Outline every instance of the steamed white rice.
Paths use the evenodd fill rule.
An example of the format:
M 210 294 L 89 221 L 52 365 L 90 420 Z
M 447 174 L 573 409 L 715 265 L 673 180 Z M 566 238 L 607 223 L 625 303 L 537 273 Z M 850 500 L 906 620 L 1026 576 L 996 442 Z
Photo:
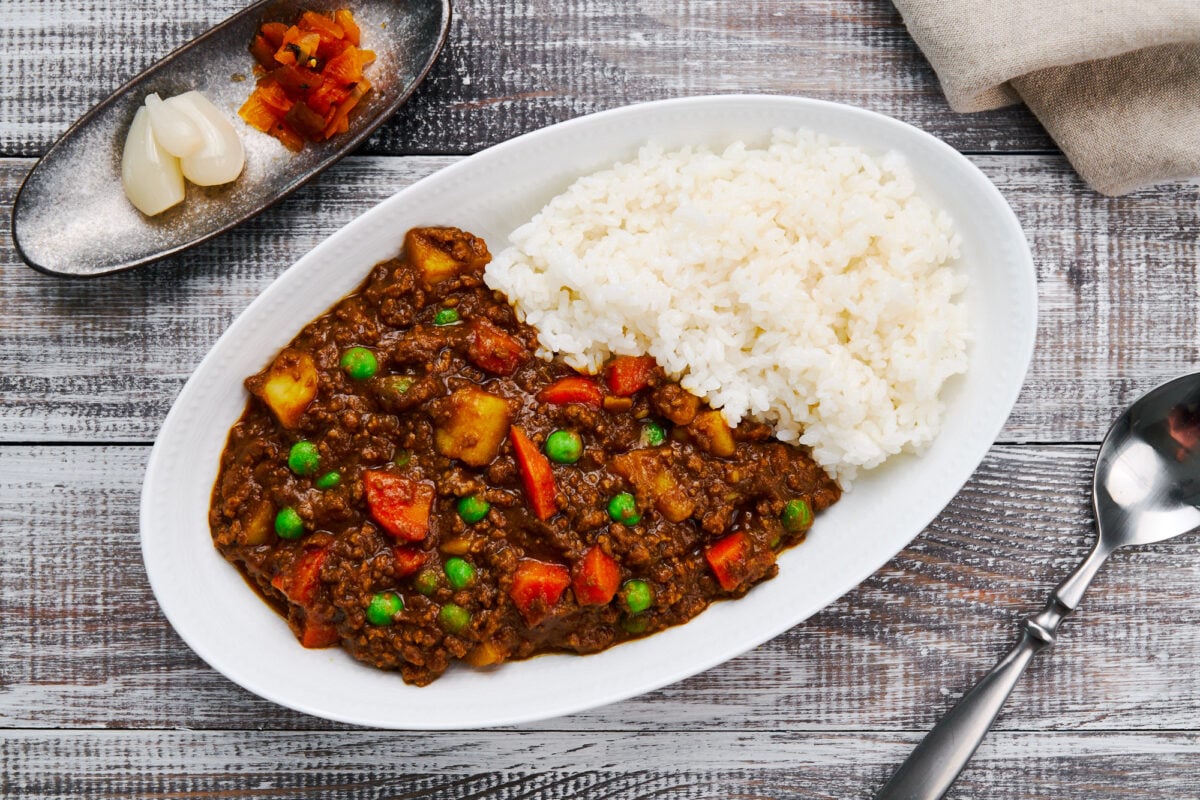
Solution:
M 807 131 L 775 131 L 766 150 L 736 142 L 718 154 L 699 147 L 668 152 L 650 143 L 633 160 L 579 179 L 511 235 L 511 244 L 487 267 L 486 283 L 510 297 L 519 315 L 538 330 L 543 356 L 558 353 L 575 368 L 595 372 L 612 354 L 649 354 L 686 388 L 721 409 L 731 426 L 746 417 L 771 423 L 780 439 L 809 445 L 816 460 L 846 487 L 859 468 L 872 468 L 894 453 L 922 450 L 936 434 L 944 406 L 937 395 L 948 377 L 966 370 L 969 335 L 965 309 L 957 300 L 966 280 L 954 264 L 960 246 L 949 216 L 920 197 L 904 159 L 895 153 L 878 157 Z

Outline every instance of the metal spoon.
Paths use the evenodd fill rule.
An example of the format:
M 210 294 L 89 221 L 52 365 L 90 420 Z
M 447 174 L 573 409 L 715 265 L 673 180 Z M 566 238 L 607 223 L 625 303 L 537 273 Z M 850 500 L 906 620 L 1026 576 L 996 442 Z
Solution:
M 259 0 L 181 47 L 125 84 L 78 120 L 44 155 L 25 180 L 12 206 L 13 239 L 19 256 L 32 268 L 53 275 L 76 277 L 102 275 L 144 264 L 189 248 L 249 219 L 286 196 L 359 145 L 409 98 L 432 67 L 446 39 L 451 11 L 449 0 Z M 377 60 L 366 68 L 373 87 L 349 119 L 349 131 L 292 154 L 274 139 L 245 125 L 236 112 L 254 88 L 249 43 L 263 21 L 295 21 L 303 10 L 328 11 L 350 6 L 362 31 L 362 47 L 376 52 Z M 194 89 L 201 91 L 236 124 L 246 150 L 246 167 L 236 182 L 216 187 L 189 186 L 185 202 L 155 217 L 142 216 L 123 196 L 120 165 L 123 142 L 134 114 L 151 92 L 166 97 Z
M 1055 589 L 1043 611 L 1024 621 L 1021 641 L 936 724 L 875 798 L 879 800 L 933 800 L 944 796 L 977 748 L 1033 656 L 1055 642 L 1058 626 L 1077 608 L 1087 587 L 1110 554 L 1121 546 L 1153 544 L 1200 528 L 1200 372 L 1170 381 L 1141 396 L 1113 424 L 1102 443 L 1097 460 L 1093 488 L 1093 503 L 1099 538 L 1087 558 Z

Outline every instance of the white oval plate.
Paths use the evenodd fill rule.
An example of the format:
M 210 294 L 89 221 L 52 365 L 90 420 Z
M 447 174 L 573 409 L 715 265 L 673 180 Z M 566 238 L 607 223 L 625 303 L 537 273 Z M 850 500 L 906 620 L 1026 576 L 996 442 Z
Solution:
M 964 484 L 989 449 L 1014 404 L 1032 352 L 1036 325 L 1036 286 L 1030 251 L 1018 222 L 1002 196 L 980 171 L 951 147 L 916 128 L 873 112 L 821 101 L 769 96 L 717 96 L 647 103 L 596 114 L 535 131 L 465 159 L 392 196 L 328 238 L 284 273 L 231 325 L 192 375 L 168 415 L 149 460 L 141 504 L 142 549 L 150 582 L 162 609 L 181 637 L 217 671 L 262 697 L 312 715 L 356 724 L 401 729 L 453 729 L 515 724 L 580 711 L 662 687 L 741 654 L 804 620 L 867 578 L 923 530 Z M 507 664 L 487 673 L 457 666 L 427 688 L 408 687 L 397 675 L 361 665 L 338 649 L 306 650 L 212 546 L 206 514 L 226 435 L 246 405 L 242 379 L 262 368 L 300 329 L 360 283 L 374 263 L 397 255 L 405 230 L 418 225 L 454 225 L 483 236 L 495 252 L 504 246 L 508 234 L 578 176 L 633 156 L 648 139 L 672 148 L 695 142 L 720 147 L 738 138 L 759 145 L 778 126 L 814 129 L 877 154 L 894 149 L 907 157 L 925 195 L 952 215 L 963 241 L 961 262 L 971 281 L 965 296 L 974 326 L 970 370 L 946 386 L 947 411 L 941 435 L 922 457 L 899 457 L 856 481 L 851 492 L 819 518 L 806 543 L 781 555 L 780 575 L 736 601 L 718 603 L 687 624 L 590 656 L 553 655 Z

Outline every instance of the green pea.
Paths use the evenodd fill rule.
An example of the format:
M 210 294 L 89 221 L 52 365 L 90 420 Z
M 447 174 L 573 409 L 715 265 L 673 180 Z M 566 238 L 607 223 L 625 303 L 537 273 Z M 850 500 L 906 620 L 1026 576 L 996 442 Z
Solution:
M 404 467 L 408 465 L 412 458 L 412 453 L 404 448 L 395 453 L 392 460 L 394 464 L 400 467 Z
M 635 579 L 626 582 L 623 586 L 620 593 L 620 599 L 630 614 L 639 614 L 651 606 L 653 598 L 653 593 L 648 583 L 641 580 Z
M 400 376 L 393 378 L 390 382 L 390 386 L 396 393 L 401 394 L 407 393 L 411 388 L 415 381 L 412 377 L 406 376 Z
M 445 326 L 454 324 L 460 321 L 460 316 L 458 311 L 453 308 L 443 308 L 436 313 L 434 319 L 434 324 L 438 326 Z
M 633 634 L 640 634 L 645 632 L 649 626 L 649 619 L 641 616 L 627 616 L 622 619 L 621 624 L 622 628 L 626 631 Z
M 350 378 L 357 380 L 366 380 L 375 375 L 378 369 L 378 362 L 374 354 L 368 348 L 356 346 L 345 351 L 341 356 L 340 365 Z
M 654 447 L 662 445 L 666 439 L 666 432 L 663 426 L 658 423 L 653 421 L 648 421 L 643 427 L 640 437 L 640 441 L 643 446 Z
M 812 510 L 807 501 L 803 499 L 793 499 L 786 504 L 780 516 L 780 520 L 785 530 L 793 533 L 806 530 L 811 527 L 813 520 Z
M 304 533 L 304 523 L 299 514 L 292 507 L 285 507 L 278 512 L 275 518 L 274 525 L 276 533 L 283 539 L 299 539 Z
M 318 448 L 314 443 L 306 441 L 299 441 L 291 447 L 288 458 L 288 466 L 296 475 L 305 476 L 314 474 L 319 467 L 320 458 Z
M 319 477 L 314 483 L 317 488 L 323 490 L 331 489 L 337 487 L 341 482 L 341 475 L 335 471 L 331 471 Z
M 387 626 L 392 624 L 396 615 L 404 609 L 404 604 L 402 598 L 394 592 L 384 592 L 373 595 L 369 603 L 366 613 L 366 617 L 371 624 L 378 626 Z
M 424 569 L 417 575 L 414 581 L 414 588 L 421 594 L 425 596 L 432 595 L 437 589 L 440 583 L 440 578 L 436 570 L 432 569 Z
M 467 561 L 458 557 L 451 557 L 444 563 L 444 570 L 448 581 L 453 588 L 460 589 L 467 587 L 474 581 L 476 573 L 475 568 Z
M 457 512 L 464 522 L 468 524 L 473 524 L 480 521 L 485 518 L 491 507 L 488 501 L 477 495 L 464 497 L 459 499 L 456 505 Z
M 575 431 L 556 430 L 547 437 L 544 447 L 545 452 L 549 459 L 558 463 L 568 464 L 575 463 L 582 456 L 583 446 L 581 437 Z
M 439 612 L 438 617 L 439 624 L 449 633 L 457 633 L 463 630 L 470 623 L 471 615 L 467 610 L 453 603 L 450 603 L 443 606 Z
M 612 520 L 628 526 L 636 525 L 642 519 L 638 511 L 635 499 L 630 493 L 624 492 L 613 497 L 608 504 L 608 512 Z

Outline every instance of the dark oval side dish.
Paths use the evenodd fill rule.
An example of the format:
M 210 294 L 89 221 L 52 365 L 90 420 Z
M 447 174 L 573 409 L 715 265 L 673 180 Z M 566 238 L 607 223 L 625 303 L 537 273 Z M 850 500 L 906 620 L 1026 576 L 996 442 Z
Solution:
M 132 268 L 182 251 L 246 221 L 283 198 L 357 147 L 410 97 L 434 63 L 447 37 L 451 12 L 450 0 L 261 0 L 214 27 L 139 74 L 78 120 L 47 152 L 26 177 L 13 205 L 12 233 L 17 252 L 30 267 L 48 274 L 67 277 L 91 277 Z M 349 7 L 361 24 L 364 48 L 374 50 L 378 59 L 367 68 L 373 88 L 351 116 L 348 132 L 292 153 L 271 137 L 247 126 L 236 113 L 254 88 L 253 59 L 248 48 L 260 24 L 268 20 L 293 20 L 304 10 L 329 11 Z M 232 183 L 213 187 L 188 186 L 186 201 L 153 218 L 142 215 L 125 199 L 121 179 L 121 157 L 128 127 L 147 94 L 158 92 L 163 98 L 191 90 L 201 91 L 234 122 L 247 152 L 243 174 Z

